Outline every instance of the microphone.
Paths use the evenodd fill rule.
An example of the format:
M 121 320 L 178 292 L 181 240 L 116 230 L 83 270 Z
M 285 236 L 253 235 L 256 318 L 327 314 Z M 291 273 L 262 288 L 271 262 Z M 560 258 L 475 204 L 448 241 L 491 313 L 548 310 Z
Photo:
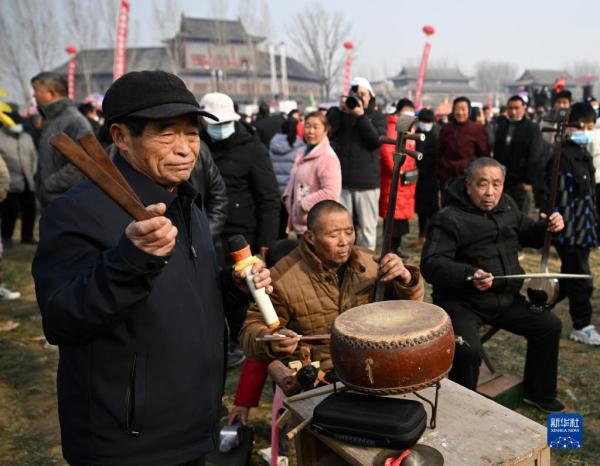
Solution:
M 256 288 L 253 280 L 253 276 L 251 272 L 252 266 L 260 260 L 252 255 L 250 247 L 243 235 L 234 235 L 228 239 L 230 255 L 234 261 L 234 270 L 239 271 L 244 270 L 246 274 L 246 281 L 247 285 L 268 329 L 273 330 L 280 327 L 280 322 L 271 301 L 264 288 Z

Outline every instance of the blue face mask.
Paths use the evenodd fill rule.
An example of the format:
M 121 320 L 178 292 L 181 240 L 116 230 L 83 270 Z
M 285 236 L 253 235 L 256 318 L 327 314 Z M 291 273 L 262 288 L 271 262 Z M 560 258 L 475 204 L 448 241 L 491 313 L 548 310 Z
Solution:
M 581 130 L 579 131 L 573 131 L 570 136 L 570 140 L 576 144 L 584 146 L 592 142 L 593 142 L 593 133 L 590 131 L 585 131 Z
M 226 122 L 228 123 L 216 124 L 209 124 L 207 127 L 207 132 L 213 140 L 218 141 L 226 139 L 232 135 L 235 131 L 235 127 L 234 122 Z

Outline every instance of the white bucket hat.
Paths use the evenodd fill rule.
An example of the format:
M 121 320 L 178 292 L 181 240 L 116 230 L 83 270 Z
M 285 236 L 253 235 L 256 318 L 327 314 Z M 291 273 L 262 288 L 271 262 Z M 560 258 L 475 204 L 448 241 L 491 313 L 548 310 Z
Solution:
M 222 93 L 215 92 L 204 95 L 199 103 L 201 110 L 208 112 L 214 115 L 219 119 L 216 121 L 205 119 L 207 124 L 218 124 L 227 122 L 238 121 L 241 117 L 235 112 L 233 100 L 227 95 Z

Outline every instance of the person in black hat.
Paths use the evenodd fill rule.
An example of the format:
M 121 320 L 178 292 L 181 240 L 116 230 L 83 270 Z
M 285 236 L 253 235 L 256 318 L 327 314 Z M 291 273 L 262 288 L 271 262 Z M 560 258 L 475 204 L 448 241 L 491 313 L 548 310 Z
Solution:
M 112 84 L 105 95 L 103 109 L 117 152 L 115 164 L 154 218 L 135 222 L 90 181 L 85 181 L 50 204 L 41 219 L 39 245 L 32 268 L 46 340 L 59 346 L 58 396 L 63 455 L 71 465 L 155 466 L 204 464 L 204 456 L 215 447 L 215 435 L 219 420 L 223 382 L 223 305 L 239 305 L 249 300 L 242 274 L 219 271 L 206 215 L 194 203 L 195 192 L 187 181 L 200 151 L 198 116 L 216 118 L 203 110 L 180 78 L 160 70 L 127 73 Z M 271 291 L 269 272 L 259 262 L 253 266 L 255 285 Z

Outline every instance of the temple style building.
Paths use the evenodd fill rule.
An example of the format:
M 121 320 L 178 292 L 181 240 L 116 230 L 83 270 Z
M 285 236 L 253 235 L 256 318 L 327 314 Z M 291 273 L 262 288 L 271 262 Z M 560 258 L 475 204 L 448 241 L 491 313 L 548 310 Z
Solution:
M 472 78 L 465 75 L 457 68 L 429 67 L 426 74 L 422 99 L 424 107 L 437 108 L 440 104 L 451 102 L 455 97 L 466 96 L 474 102 L 487 103 L 489 94 L 476 88 L 471 85 Z M 376 91 L 383 95 L 388 100 L 396 100 L 403 97 L 414 98 L 418 79 L 418 67 L 403 67 L 398 74 L 376 84 Z
M 229 94 L 236 102 L 247 103 L 285 98 L 295 100 L 306 106 L 312 98 L 319 95 L 319 82 L 313 72 L 293 58 L 286 56 L 284 45 L 266 47 L 268 51 L 259 50 L 259 46 L 266 39 L 248 33 L 240 20 L 218 20 L 186 17 L 182 15 L 179 30 L 174 37 L 166 40 L 163 46 L 153 47 L 135 47 L 127 49 L 127 72 L 148 69 L 160 69 L 179 75 L 198 99 L 207 92 L 219 91 Z M 112 82 L 114 49 L 88 49 L 79 51 L 76 57 L 77 67 L 75 100 L 80 101 L 93 92 L 103 94 Z M 67 75 L 68 61 L 53 71 Z
M 536 89 L 541 89 L 545 87 L 548 89 L 552 89 L 556 81 L 562 79 L 565 83 L 565 88 L 574 91 L 576 86 L 574 79 L 566 70 L 527 69 L 526 69 L 518 79 L 511 83 L 507 83 L 507 87 L 510 94 L 515 94 L 523 90 Z

